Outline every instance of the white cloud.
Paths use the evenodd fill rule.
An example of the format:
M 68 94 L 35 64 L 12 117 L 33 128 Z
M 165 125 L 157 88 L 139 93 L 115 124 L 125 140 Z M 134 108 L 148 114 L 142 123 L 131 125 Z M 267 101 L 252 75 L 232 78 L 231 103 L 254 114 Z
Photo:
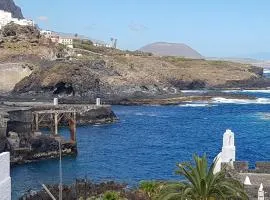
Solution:
M 132 21 L 129 25 L 129 29 L 132 31 L 136 32 L 140 32 L 144 31 L 148 29 L 149 28 L 145 26 L 145 25 L 133 22 Z
M 40 21 L 48 21 L 49 18 L 46 16 L 39 16 L 37 19 Z

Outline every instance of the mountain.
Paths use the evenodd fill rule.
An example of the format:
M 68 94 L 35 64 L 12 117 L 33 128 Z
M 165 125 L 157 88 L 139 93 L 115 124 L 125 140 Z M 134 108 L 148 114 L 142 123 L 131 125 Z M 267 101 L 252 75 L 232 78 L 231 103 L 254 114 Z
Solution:
M 145 46 L 139 49 L 140 51 L 145 52 L 153 53 L 154 55 L 165 56 L 176 56 L 190 58 L 199 59 L 203 58 L 203 56 L 195 50 L 188 46 L 188 45 L 181 43 L 175 43 L 159 42 L 155 42 L 157 43 L 152 43 Z
M 24 18 L 22 12 L 21 13 L 21 8 L 15 4 L 13 0 L 0 0 L 0 10 L 5 10 L 3 11 L 11 12 L 13 17 L 16 18 L 22 19 Z

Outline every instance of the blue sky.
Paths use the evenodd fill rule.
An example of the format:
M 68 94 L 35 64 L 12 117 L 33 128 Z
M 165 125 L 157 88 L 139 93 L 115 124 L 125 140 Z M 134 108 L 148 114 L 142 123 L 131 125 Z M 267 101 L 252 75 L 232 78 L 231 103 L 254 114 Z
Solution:
M 219 57 L 232 56 L 246 56 L 258 54 L 262 52 L 270 52 L 269 48 L 270 42 L 270 1 L 266 0 L 15 0 L 15 3 L 21 7 L 25 17 L 33 19 L 41 28 L 64 32 L 83 34 L 91 38 L 99 39 L 105 41 L 109 41 L 111 37 L 118 38 L 118 43 L 120 48 L 125 49 L 135 50 L 148 43 L 160 41 L 186 43 L 201 53 L 202 55 L 210 57 L 215 56 Z

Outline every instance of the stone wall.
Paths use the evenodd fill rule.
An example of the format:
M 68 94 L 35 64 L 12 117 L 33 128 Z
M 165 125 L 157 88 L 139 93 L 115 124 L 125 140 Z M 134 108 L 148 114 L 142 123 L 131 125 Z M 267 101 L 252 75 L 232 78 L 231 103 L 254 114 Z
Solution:
M 23 66 L 23 64 L 11 63 L 8 63 L 4 64 L 0 64 L 0 78 L 1 76 L 0 83 L 0 92 L 8 92 L 12 91 L 15 85 L 24 78 L 32 73 L 32 70 L 27 67 Z
M 1 200 L 11 200 L 11 186 L 10 169 L 10 154 L 9 152 L 5 152 L 0 154 L 0 190 Z
M 0 112 L 0 138 L 2 138 L 6 137 L 7 125 L 8 118 L 8 114 L 4 112 Z
M 29 107 L 29 109 L 21 109 L 8 111 L 9 116 L 9 120 L 7 124 L 7 132 L 12 131 L 10 132 L 15 132 L 19 134 L 30 134 L 32 131 L 32 112 Z
M 234 169 L 238 172 L 247 172 L 249 169 L 249 163 L 246 161 L 236 161 L 232 164 L 234 165 Z
M 270 174 L 270 162 L 256 162 L 255 165 L 255 169 L 253 169 L 249 168 L 249 162 L 247 161 L 236 161 L 232 164 L 234 165 L 234 169 L 238 172 L 242 173 L 246 172 L 253 173 L 265 173 Z

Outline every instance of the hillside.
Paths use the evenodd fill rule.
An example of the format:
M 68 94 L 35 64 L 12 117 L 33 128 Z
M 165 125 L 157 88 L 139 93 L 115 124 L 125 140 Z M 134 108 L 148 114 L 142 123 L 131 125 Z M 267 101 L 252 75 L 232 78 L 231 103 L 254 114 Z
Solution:
M 24 18 L 22 13 L 20 7 L 19 7 L 15 4 L 13 0 L 1 0 L 0 3 L 0 10 L 2 10 L 12 13 L 12 16 L 15 18 L 23 19 Z
M 101 47 L 96 47 L 90 42 L 78 40 L 74 42 L 75 49 L 69 49 L 61 45 L 51 43 L 49 39 L 43 38 L 35 28 L 31 27 L 22 27 L 12 24 L 7 26 L 1 31 L 0 60 L 1 65 L 0 76 L 5 76 L 7 80 L 5 82 L 13 81 L 13 85 L 1 85 L 0 91 L 4 89 L 13 89 L 11 94 L 27 97 L 46 97 L 50 98 L 54 96 L 76 100 L 83 99 L 92 100 L 98 96 L 105 100 L 116 101 L 128 99 L 157 98 L 169 96 L 182 95 L 181 90 L 186 89 L 202 89 L 206 88 L 210 89 L 225 88 L 254 88 L 270 86 L 270 82 L 262 78 L 263 69 L 246 64 L 236 63 L 225 61 L 212 61 L 201 59 L 190 59 L 178 57 L 157 57 L 147 53 L 127 51 L 123 51 L 116 49 Z M 12 76 L 6 76 L 10 69 L 14 69 L 17 74 L 15 80 Z M 10 74 L 15 73 L 11 70 Z
M 174 56 L 190 58 L 196 59 L 200 59 L 203 57 L 198 52 L 187 45 L 186 44 L 178 43 L 177 43 L 158 42 L 155 43 L 152 43 L 145 46 L 139 49 L 140 51 L 144 52 L 148 52 L 158 56 Z

